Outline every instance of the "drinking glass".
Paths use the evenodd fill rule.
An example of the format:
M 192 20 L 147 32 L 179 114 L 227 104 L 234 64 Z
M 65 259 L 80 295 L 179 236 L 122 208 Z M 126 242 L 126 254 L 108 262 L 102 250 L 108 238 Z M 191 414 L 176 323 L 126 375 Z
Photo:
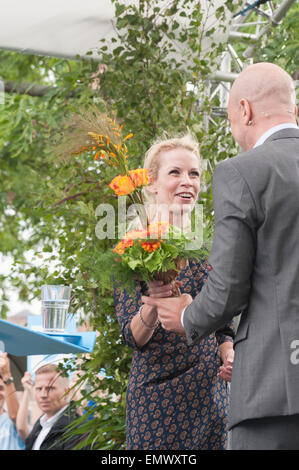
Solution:
M 69 286 L 61 285 L 42 285 L 42 317 L 43 327 L 44 331 L 51 333 L 55 332 L 60 333 L 64 333 L 65 331 L 66 322 L 70 301 L 71 288 Z

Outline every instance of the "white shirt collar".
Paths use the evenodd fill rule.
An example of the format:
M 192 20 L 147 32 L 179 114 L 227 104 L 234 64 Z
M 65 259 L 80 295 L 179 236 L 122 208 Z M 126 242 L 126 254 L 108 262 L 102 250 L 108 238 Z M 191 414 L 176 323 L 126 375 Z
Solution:
M 40 419 L 40 425 L 43 427 L 52 427 L 55 422 L 68 406 L 68 404 L 67 404 L 54 415 L 49 418 L 48 419 L 46 414 L 44 414 Z
M 39 450 L 42 443 L 46 437 L 49 433 L 51 429 L 60 416 L 68 406 L 68 404 L 65 406 L 54 415 L 48 419 L 46 414 L 42 415 L 40 419 L 41 430 L 33 444 L 32 449 L 33 450 Z
M 296 124 L 290 123 L 283 123 L 285 124 L 280 124 L 275 126 L 271 128 L 262 135 L 255 144 L 253 148 L 263 144 L 270 136 L 280 130 L 288 128 L 297 128 L 298 130 L 298 126 Z

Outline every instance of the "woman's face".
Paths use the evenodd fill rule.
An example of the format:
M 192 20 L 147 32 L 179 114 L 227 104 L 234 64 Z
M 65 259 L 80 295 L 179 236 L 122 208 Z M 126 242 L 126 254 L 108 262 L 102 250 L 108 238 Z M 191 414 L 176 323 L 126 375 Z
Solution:
M 181 212 L 186 210 L 188 212 L 192 210 L 196 202 L 200 188 L 200 171 L 198 158 L 189 150 L 182 148 L 175 149 L 166 151 L 160 154 L 159 161 L 159 169 L 157 179 L 151 184 L 151 191 L 154 193 L 157 206 L 167 205 L 170 212 Z

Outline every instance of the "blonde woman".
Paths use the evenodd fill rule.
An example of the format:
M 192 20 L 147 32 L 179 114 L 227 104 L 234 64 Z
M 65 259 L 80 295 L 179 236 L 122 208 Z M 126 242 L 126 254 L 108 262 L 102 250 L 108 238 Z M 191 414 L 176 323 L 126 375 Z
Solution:
M 136 294 L 132 296 L 118 289 L 115 290 L 115 304 L 117 317 L 125 342 L 134 349 L 127 393 L 127 449 L 157 450 L 210 449 L 225 449 L 227 440 L 227 416 L 228 396 L 226 380 L 230 380 L 231 366 L 227 362 L 228 357 L 232 356 L 232 340 L 234 333 L 230 324 L 203 340 L 200 344 L 189 347 L 184 336 L 164 330 L 158 321 L 156 309 L 150 306 L 141 304 L 141 297 L 145 292 L 152 297 L 167 297 L 172 295 L 171 285 L 164 285 L 160 282 L 153 282 L 148 285 L 140 281 L 136 286 Z M 190 135 L 179 138 L 162 140 L 154 144 L 145 155 L 144 167 L 148 168 L 151 179 L 151 185 L 147 187 L 148 217 L 151 222 L 166 220 L 183 228 L 190 224 L 190 214 L 196 202 L 200 188 L 201 162 L 197 143 Z M 176 277 L 182 293 L 186 292 L 195 297 L 201 289 L 208 275 L 209 267 L 206 260 L 199 263 L 191 259 L 188 266 Z

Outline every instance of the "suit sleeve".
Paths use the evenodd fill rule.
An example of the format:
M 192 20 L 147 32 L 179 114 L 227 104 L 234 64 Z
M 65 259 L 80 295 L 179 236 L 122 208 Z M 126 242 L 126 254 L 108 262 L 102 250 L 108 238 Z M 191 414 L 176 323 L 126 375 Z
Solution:
M 188 343 L 192 344 L 199 341 L 232 320 L 234 316 L 240 313 L 247 307 L 251 285 L 251 277 L 254 263 L 256 247 L 256 212 L 253 198 L 246 182 L 229 159 L 217 166 L 213 178 L 213 190 L 214 212 L 215 217 L 213 243 L 209 262 L 212 267 L 207 281 L 201 292 L 197 295 L 193 302 L 186 308 L 184 315 L 184 325 Z

